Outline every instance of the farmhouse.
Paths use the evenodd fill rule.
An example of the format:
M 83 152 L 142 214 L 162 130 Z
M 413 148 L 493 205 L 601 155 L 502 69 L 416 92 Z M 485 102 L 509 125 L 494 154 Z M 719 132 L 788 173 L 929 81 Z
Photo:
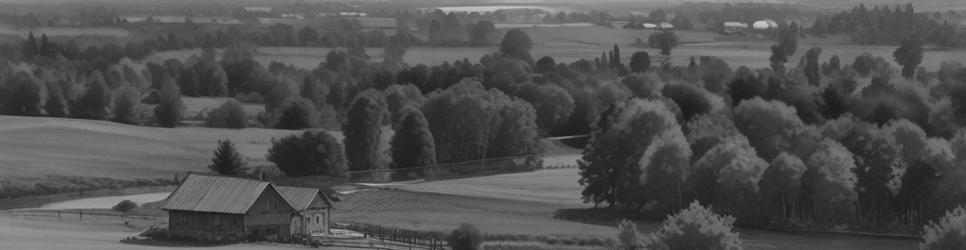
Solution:
M 317 189 L 302 188 L 279 187 L 267 182 L 237 178 L 190 174 L 165 201 L 162 209 L 169 213 L 169 231 L 172 235 L 190 238 L 203 236 L 213 236 L 238 239 L 247 237 L 264 238 L 272 237 L 287 238 L 294 234 L 313 233 L 324 233 L 328 232 L 329 212 L 333 206 L 325 195 Z M 308 221 L 309 216 L 315 216 L 313 221 Z
M 331 220 L 330 214 L 330 210 L 334 207 L 331 201 L 320 189 L 314 188 L 290 187 L 278 186 L 277 189 L 289 204 L 297 211 L 296 215 L 292 217 L 291 232 L 294 235 L 311 235 L 328 234 L 330 229 L 329 225 Z

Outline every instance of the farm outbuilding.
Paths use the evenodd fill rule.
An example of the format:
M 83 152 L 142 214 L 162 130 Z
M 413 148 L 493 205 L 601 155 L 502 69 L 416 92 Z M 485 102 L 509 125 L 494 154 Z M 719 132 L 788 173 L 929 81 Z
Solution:
M 334 207 L 331 201 L 320 189 L 314 188 L 290 187 L 278 186 L 278 190 L 290 205 L 297 211 L 297 215 L 292 217 L 291 230 L 291 234 L 310 235 L 328 234 L 330 229 L 331 214 L 330 212 Z
M 752 25 L 754 29 L 762 30 L 778 28 L 778 24 L 776 21 L 770 20 L 761 20 L 753 23 L 753 25 Z
M 307 188 L 279 187 L 268 182 L 239 178 L 190 174 L 166 200 L 161 208 L 169 213 L 169 231 L 172 235 L 186 238 L 215 237 L 240 239 L 248 237 L 263 238 L 273 237 L 286 238 L 296 234 L 327 233 L 330 213 L 332 205 L 326 196 L 319 189 Z M 302 223 L 309 216 L 318 216 L 318 222 Z M 308 232 L 306 226 L 311 226 Z

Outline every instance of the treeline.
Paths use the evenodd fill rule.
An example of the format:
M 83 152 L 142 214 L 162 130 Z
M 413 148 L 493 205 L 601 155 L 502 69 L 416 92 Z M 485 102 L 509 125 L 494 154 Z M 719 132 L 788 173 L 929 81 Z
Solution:
M 821 16 L 816 19 L 809 31 L 815 35 L 838 34 L 848 34 L 854 42 L 865 45 L 898 45 L 909 36 L 921 36 L 928 43 L 943 47 L 959 47 L 966 46 L 966 33 L 962 29 L 942 18 L 942 14 L 916 13 L 911 3 L 903 7 L 897 5 L 893 10 L 888 6 L 876 6 L 869 11 L 863 3 L 851 10 L 828 16 Z
M 747 226 L 764 225 L 825 229 L 842 226 L 855 230 L 879 231 L 886 226 L 900 232 L 916 232 L 928 221 L 965 202 L 961 185 L 966 155 L 966 132 L 961 129 L 966 124 L 959 109 L 966 97 L 966 69 L 959 63 L 947 63 L 937 72 L 915 71 L 912 77 L 903 77 L 887 60 L 865 54 L 848 63 L 834 56 L 827 62 L 817 61 L 822 49 L 813 48 L 803 55 L 799 66 L 781 70 L 739 68 L 733 71 L 723 62 L 708 58 L 689 66 L 664 66 L 616 78 L 610 100 L 598 99 L 604 106 L 595 115 L 590 142 L 579 162 L 583 201 L 596 205 L 607 204 L 630 212 L 662 216 L 682 208 L 696 200 L 723 213 L 735 215 L 739 223 Z
M 816 12 L 803 10 L 797 6 L 790 7 L 784 4 L 758 3 L 752 3 L 726 3 L 722 4 L 712 3 L 685 3 L 679 6 L 666 10 L 676 14 L 674 26 L 679 26 L 684 20 L 701 25 L 709 30 L 722 31 L 724 22 L 740 22 L 750 24 L 762 20 L 774 20 L 780 23 L 792 20 L 810 19 L 809 18 L 820 14 Z

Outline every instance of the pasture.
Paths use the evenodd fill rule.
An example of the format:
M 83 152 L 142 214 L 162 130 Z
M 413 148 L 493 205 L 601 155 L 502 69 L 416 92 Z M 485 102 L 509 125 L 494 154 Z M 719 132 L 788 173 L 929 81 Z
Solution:
M 734 68 L 744 65 L 753 68 L 769 67 L 770 47 L 775 42 L 751 37 L 727 37 L 704 31 L 677 31 L 681 45 L 673 49 L 670 56 L 661 56 L 658 49 L 631 47 L 635 40 L 639 38 L 646 42 L 649 35 L 657 31 L 651 30 L 634 30 L 596 26 L 589 27 L 556 27 L 522 28 L 532 39 L 534 43 L 531 53 L 535 59 L 545 56 L 551 56 L 559 63 L 569 63 L 583 59 L 591 60 L 600 57 L 601 53 L 612 49 L 615 44 L 621 46 L 623 62 L 628 63 L 633 52 L 645 50 L 652 55 L 653 66 L 664 60 L 668 60 L 675 65 L 687 65 L 691 57 L 714 56 L 722 58 Z M 809 48 L 818 47 L 824 49 L 819 61 L 826 61 L 833 55 L 839 55 L 843 64 L 849 64 L 859 55 L 865 52 L 884 58 L 896 67 L 892 57 L 895 46 L 874 46 L 849 44 L 840 37 L 824 38 L 810 38 L 800 40 L 797 52 L 789 58 L 788 66 L 794 67 Z M 485 55 L 497 52 L 499 49 L 496 45 L 488 47 L 410 47 L 403 60 L 410 65 L 423 64 L 433 66 L 466 58 L 472 62 L 477 62 Z M 281 47 L 260 47 L 255 59 L 266 66 L 274 60 L 301 68 L 314 69 L 323 61 L 331 48 Z M 921 66 L 932 71 L 938 70 L 943 61 L 962 61 L 966 56 L 966 49 L 945 50 L 935 49 L 926 49 Z M 199 49 L 159 52 L 153 57 L 159 59 L 176 58 L 183 60 L 193 55 L 201 54 Z M 384 57 L 382 48 L 366 48 L 372 62 L 381 62 Z M 497 33 L 507 31 L 502 29 Z
M 65 37 L 88 36 L 102 36 L 120 38 L 124 38 L 130 36 L 131 32 L 123 29 L 110 27 L 39 27 L 34 29 L 18 28 L 5 25 L 0 25 L 0 35 L 13 35 L 26 38 L 30 32 L 34 33 L 35 37 L 39 38 L 43 33 L 50 37 Z
M 0 249 L 53 249 L 104 250 L 129 250 L 173 249 L 172 247 L 185 250 L 200 249 L 210 250 L 223 249 L 304 249 L 304 247 L 291 245 L 267 244 L 252 244 L 250 243 L 214 246 L 202 246 L 182 245 L 159 242 L 155 245 L 127 244 L 119 242 L 124 238 L 138 234 L 140 229 L 127 226 L 122 220 L 104 222 L 76 221 L 65 222 L 57 221 L 56 217 L 45 220 L 31 219 L 27 220 L 10 216 L 2 215 L 0 219 L 0 238 L 5 239 L 0 242 Z
M 229 139 L 235 143 L 240 153 L 248 158 L 249 167 L 265 163 L 265 156 L 273 138 L 301 133 L 297 131 L 251 128 L 238 130 L 188 127 L 172 128 L 141 127 L 102 121 L 28 117 L 0 116 L 0 185 L 18 184 L 31 186 L 39 182 L 60 182 L 65 180 L 49 178 L 53 176 L 94 177 L 116 179 L 155 178 L 170 178 L 174 174 L 186 171 L 207 172 L 212 152 L 218 140 Z M 343 135 L 339 132 L 332 132 L 340 141 Z

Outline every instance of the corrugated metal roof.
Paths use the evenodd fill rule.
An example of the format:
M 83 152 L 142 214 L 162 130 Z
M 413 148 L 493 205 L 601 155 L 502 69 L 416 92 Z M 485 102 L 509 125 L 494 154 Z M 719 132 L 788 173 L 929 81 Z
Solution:
M 304 210 L 309 207 L 316 196 L 321 196 L 324 202 L 331 208 L 333 207 L 331 202 L 325 194 L 320 189 L 314 188 L 295 187 L 275 186 L 278 191 L 286 200 L 293 207 L 297 210 Z
M 246 213 L 268 186 L 268 182 L 236 178 L 190 174 L 167 199 L 161 209 L 172 210 L 240 214 Z

